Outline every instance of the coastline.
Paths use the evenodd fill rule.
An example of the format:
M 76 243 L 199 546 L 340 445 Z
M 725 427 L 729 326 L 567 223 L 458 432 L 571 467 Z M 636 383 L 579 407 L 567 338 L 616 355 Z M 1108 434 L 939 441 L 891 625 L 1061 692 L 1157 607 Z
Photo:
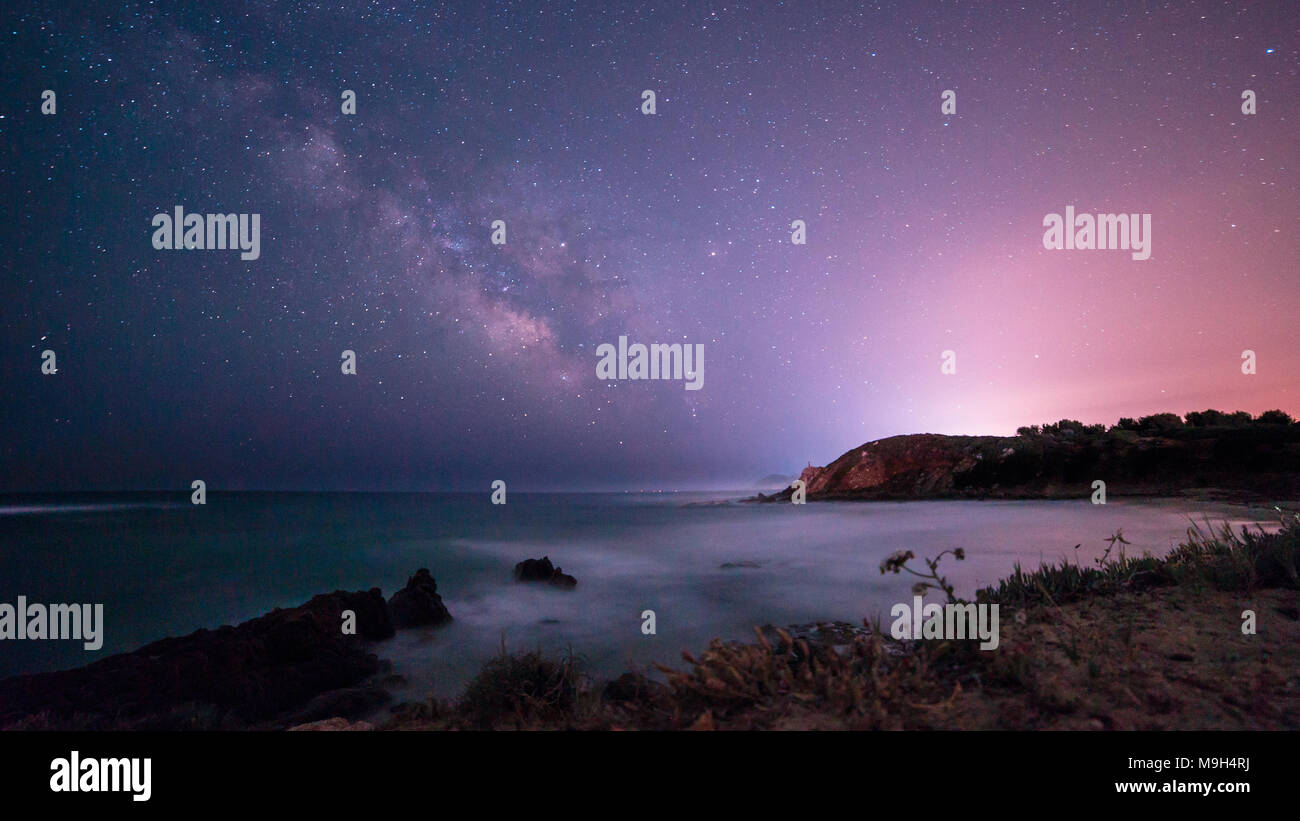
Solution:
M 756 642 L 714 642 L 698 656 L 683 652 L 684 669 L 659 668 L 668 678 L 663 685 L 635 670 L 566 704 L 539 703 L 536 692 L 524 694 L 497 728 L 612 730 L 756 730 L 989 729 L 1012 730 L 1300 730 L 1300 572 L 1300 516 L 1288 514 L 1276 530 L 1195 532 L 1167 559 L 1113 557 L 1091 568 L 1065 563 L 1011 576 L 979 591 L 975 599 L 1008 607 L 999 652 L 981 652 L 970 641 L 892 641 L 880 625 L 822 625 L 798 631 L 756 627 Z M 386 730 L 440 730 L 469 728 L 462 705 L 434 702 L 402 706 Z M 482 676 L 508 692 L 521 683 L 499 669 Z
M 1051 486 L 1040 488 L 1002 488 L 951 490 L 942 492 L 912 493 L 893 490 L 866 490 L 807 493 L 807 502 L 976 501 L 1069 501 L 1089 498 L 1093 489 L 1085 484 L 1071 487 Z M 1159 486 L 1128 486 L 1120 492 L 1108 491 L 1108 501 L 1176 502 L 1183 501 L 1233 505 L 1256 509 L 1300 509 L 1300 496 L 1290 492 L 1270 494 L 1243 488 Z M 794 488 L 789 487 L 769 494 L 759 493 L 735 501 L 746 504 L 790 503 Z
M 577 666 L 548 668 L 572 675 L 575 711 L 521 724 L 538 728 L 686 727 L 700 721 L 726 727 L 983 727 L 1006 726 L 1065 727 L 1131 727 L 1136 717 L 1107 713 L 1089 699 L 1101 680 L 1114 682 L 1103 704 L 1131 704 L 1121 691 L 1167 692 L 1174 727 L 1201 715 L 1213 727 L 1250 726 L 1230 701 L 1217 713 L 1184 689 L 1191 686 L 1177 663 L 1167 671 L 1159 658 L 1179 655 L 1172 647 L 1190 620 L 1234 626 L 1224 613 L 1249 609 L 1250 602 L 1221 591 L 1161 587 L 1023 608 L 1024 625 L 1004 616 L 1002 650 L 988 656 L 941 652 L 946 661 L 935 667 L 929 642 L 899 643 L 850 624 L 826 623 L 794 629 L 763 626 L 757 646 L 780 646 L 782 631 L 810 649 L 785 651 L 811 661 L 818 653 L 851 654 L 857 641 L 884 642 L 872 651 L 887 660 L 910 657 L 930 665 L 908 680 L 912 700 L 869 720 L 819 709 L 818 699 L 735 712 L 709 705 L 687 724 L 672 682 L 689 694 L 679 671 L 661 667 L 651 676 L 635 669 L 608 681 L 587 681 Z M 231 627 L 167 639 L 72 670 L 0 680 L 0 727 L 11 729 L 105 728 L 110 729 L 283 729 L 322 722 L 331 729 L 380 725 L 404 730 L 463 727 L 464 717 L 453 703 L 438 699 L 392 706 L 393 667 L 382 655 L 392 619 L 377 588 L 367 593 L 335 593 Z M 1246 681 L 1278 708 L 1263 726 L 1291 729 L 1296 713 L 1290 700 L 1296 681 L 1273 682 L 1268 670 L 1285 669 L 1300 646 L 1284 594 L 1259 590 L 1254 607 L 1276 621 L 1246 643 L 1218 640 L 1191 657 L 1211 656 L 1213 674 L 1195 686 L 1231 698 L 1229 681 Z M 145 699 L 142 691 L 157 691 L 154 680 L 209 676 L 220 660 L 234 665 L 222 680 L 226 689 L 257 691 L 257 700 L 230 698 L 220 704 L 202 703 L 203 692 L 181 688 Z M 1077 634 L 1093 642 L 1086 654 L 1106 661 L 1084 687 L 1060 663 L 1059 646 Z M 359 636 L 337 636 L 337 618 L 345 605 L 368 608 Z M 695 661 L 735 652 L 752 663 L 749 651 L 717 649 L 742 645 L 715 643 Z M 1039 717 L 1026 724 L 1007 723 L 1001 714 Z M 983 686 L 1009 676 L 1020 689 Z M 173 666 L 149 666 L 161 656 L 175 660 Z M 267 652 L 280 655 L 273 664 L 257 661 Z M 664 723 L 665 697 L 675 718 Z M 1178 719 L 1186 704 L 1201 705 Z M 1187 498 L 1162 497 L 1172 505 Z M 232 640 L 255 632 L 259 638 Z M 1114 660 L 1129 657 L 1128 668 Z

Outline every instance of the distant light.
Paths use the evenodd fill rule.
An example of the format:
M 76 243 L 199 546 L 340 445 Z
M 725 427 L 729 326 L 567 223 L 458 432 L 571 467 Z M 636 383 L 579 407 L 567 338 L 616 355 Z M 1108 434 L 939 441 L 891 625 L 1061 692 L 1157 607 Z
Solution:
M 1275 49 L 1273 48 L 1269 48 L 1267 49 L 1266 50 L 1266 54 L 1270 54 L 1274 53 Z

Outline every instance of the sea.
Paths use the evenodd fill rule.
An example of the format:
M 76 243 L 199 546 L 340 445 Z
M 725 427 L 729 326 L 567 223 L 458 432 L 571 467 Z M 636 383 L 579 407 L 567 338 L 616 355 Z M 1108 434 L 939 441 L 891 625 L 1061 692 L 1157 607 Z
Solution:
M 1186 500 L 972 501 L 743 503 L 750 491 L 694 493 L 509 494 L 506 505 L 491 505 L 489 494 L 209 493 L 203 506 L 177 494 L 0 496 L 0 602 L 101 603 L 104 607 L 103 647 L 89 652 L 77 641 L 0 641 L 0 676 L 71 668 L 163 638 L 245 621 L 279 607 L 293 607 L 322 592 L 379 588 L 389 597 L 419 568 L 429 568 L 455 621 L 444 628 L 406 630 L 374 647 L 404 682 L 393 687 L 396 699 L 455 698 L 484 663 L 504 650 L 573 655 L 592 680 L 612 678 L 633 667 L 682 666 L 681 652 L 699 653 L 713 638 L 747 640 L 757 626 L 888 618 L 893 604 L 911 601 L 913 576 L 880 573 L 881 560 L 898 550 L 911 550 L 920 559 L 963 547 L 965 560 L 945 556 L 939 568 L 965 597 L 1009 574 L 1017 563 L 1028 569 L 1064 559 L 1091 566 L 1120 532 L 1128 555 L 1163 555 L 1184 538 L 1191 525 L 1276 526 L 1270 511 Z M 579 581 L 572 591 L 513 581 L 512 568 L 523 559 L 546 556 Z M 653 611 L 654 633 L 646 633 L 647 611 Z

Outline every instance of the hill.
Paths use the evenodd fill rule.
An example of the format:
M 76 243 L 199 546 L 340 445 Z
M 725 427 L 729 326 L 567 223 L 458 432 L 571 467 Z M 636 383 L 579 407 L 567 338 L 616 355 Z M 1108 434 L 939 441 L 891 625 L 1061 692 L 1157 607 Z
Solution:
M 1213 496 L 1264 498 L 1297 498 L 1300 494 L 1300 425 L 1282 411 L 1270 411 L 1254 418 L 1242 412 L 1228 414 L 1211 410 L 1187 415 L 1159 414 L 1138 419 L 1123 419 L 1110 428 L 1067 420 L 1040 426 L 1023 427 L 1013 437 L 922 434 L 896 436 L 869 442 L 846 452 L 826 466 L 805 468 L 801 475 L 809 499 L 1038 498 L 1075 498 L 1091 496 L 1094 480 L 1104 481 L 1108 495 L 1183 495 L 1191 493 Z M 789 500 L 791 487 L 780 493 L 757 498 L 761 501 Z

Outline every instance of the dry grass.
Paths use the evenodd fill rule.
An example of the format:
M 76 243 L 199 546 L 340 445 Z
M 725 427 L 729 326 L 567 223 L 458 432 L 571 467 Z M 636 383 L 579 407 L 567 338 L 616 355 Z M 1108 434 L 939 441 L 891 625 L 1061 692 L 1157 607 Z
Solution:
M 667 678 L 666 685 L 646 699 L 620 706 L 612 725 L 662 729 L 794 729 L 798 728 L 891 729 L 932 726 L 936 712 L 944 710 L 962 690 L 952 670 L 944 670 L 942 648 L 935 644 L 911 646 L 882 638 L 878 631 L 854 637 L 848 644 L 834 645 L 791 636 L 786 630 L 775 630 L 771 639 L 756 629 L 757 643 L 750 644 L 714 642 L 698 658 L 683 652 L 690 669 L 681 671 L 658 665 Z

